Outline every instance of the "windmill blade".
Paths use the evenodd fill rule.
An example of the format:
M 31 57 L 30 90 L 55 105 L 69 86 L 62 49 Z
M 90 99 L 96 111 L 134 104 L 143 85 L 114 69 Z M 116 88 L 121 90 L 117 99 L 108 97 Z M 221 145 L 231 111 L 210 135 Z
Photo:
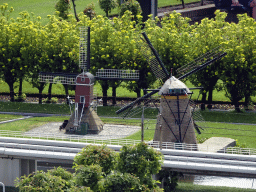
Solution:
M 220 47 L 216 47 L 216 48 L 210 51 L 198 58 L 191 62 L 186 65 L 183 66 L 178 69 L 177 70 L 177 76 L 179 80 L 183 79 L 192 74 L 201 70 L 209 65 L 213 64 L 216 61 L 220 59 L 225 56 L 226 56 L 227 53 L 222 51 L 219 51 Z
M 137 117 L 135 116 L 139 114 L 141 115 L 144 107 L 145 111 L 146 110 L 153 107 L 158 108 L 159 106 L 160 105 L 155 102 L 159 101 L 154 98 L 152 99 L 145 99 L 139 103 L 141 104 L 139 105 L 134 106 L 128 110 L 128 112 L 121 116 L 124 118 L 126 118 Z
M 122 113 L 123 112 L 128 109 L 132 108 L 134 106 L 138 103 L 148 98 L 159 91 L 161 87 L 160 88 L 153 91 L 149 93 L 148 93 L 141 97 L 136 99 L 136 100 L 125 106 L 117 111 L 115 112 L 118 114 Z
M 87 71 L 90 67 L 90 27 L 80 27 L 80 35 L 79 58 L 79 67 L 85 71 Z
M 142 33 L 142 34 L 145 40 L 142 44 L 139 45 L 142 52 L 144 56 L 147 60 L 150 66 L 152 71 L 158 80 L 159 79 L 160 79 L 164 81 L 169 77 L 169 74 L 163 63 L 160 58 L 157 52 L 154 48 L 147 36 L 145 32 Z
M 137 70 L 128 70 L 110 69 L 98 69 L 98 73 L 97 71 L 96 74 L 95 78 L 99 80 L 126 80 L 135 81 L 139 80 L 139 71 Z
M 58 83 L 65 84 L 74 85 L 76 84 L 76 80 L 77 74 L 75 74 L 69 73 L 71 74 L 63 73 L 58 73 L 44 72 L 40 72 L 39 75 L 39 80 L 40 82 L 51 83 Z

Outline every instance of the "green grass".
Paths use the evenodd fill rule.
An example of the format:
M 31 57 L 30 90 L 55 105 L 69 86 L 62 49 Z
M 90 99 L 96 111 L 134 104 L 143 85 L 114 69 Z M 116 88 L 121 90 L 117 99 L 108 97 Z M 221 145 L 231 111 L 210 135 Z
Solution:
M 254 189 L 246 189 L 242 188 L 224 187 L 206 186 L 200 185 L 196 185 L 189 183 L 178 183 L 178 185 L 174 192 L 253 192 L 256 190 Z
M 18 17 L 20 12 L 25 11 L 29 12 L 29 13 L 33 12 L 36 16 L 41 16 L 43 25 L 44 24 L 46 24 L 48 20 L 46 15 L 52 15 L 56 12 L 54 7 L 57 1 L 59 0 L 10 0 L 0 0 L 0 6 L 4 3 L 8 3 L 9 7 L 13 7 L 14 8 L 14 12 L 12 14 L 13 19 Z M 77 12 L 78 13 L 79 13 L 83 11 L 87 5 L 93 2 L 95 5 L 96 14 L 101 15 L 105 15 L 104 11 L 100 9 L 98 2 L 98 0 L 77 0 L 75 1 Z M 172 5 L 181 4 L 181 2 L 176 0 L 171 0 L 167 1 L 163 0 L 158 0 L 158 7 L 160 7 Z M 185 3 L 196 2 L 200 1 L 198 0 L 185 0 Z M 118 14 L 118 9 L 116 8 L 110 13 L 113 14 Z M 71 13 L 72 15 L 73 13 L 73 5 L 70 11 Z
M 55 116 L 53 117 L 37 117 L 21 120 L 8 123 L 0 124 L 0 130 L 18 131 L 25 132 L 30 130 L 39 126 L 41 126 L 50 122 L 63 122 L 68 117 L 60 116 Z
M 59 114 L 70 114 L 70 110 L 68 105 L 64 104 L 42 104 L 42 105 L 30 103 L 9 102 L 8 102 L 0 102 L 0 111 L 5 112 L 19 112 L 36 113 L 40 113 Z
M 241 123 L 256 124 L 256 113 L 250 113 L 242 112 L 244 113 L 226 112 L 214 112 L 206 110 L 202 114 L 206 122 L 204 123 L 197 123 L 202 126 L 205 127 L 201 135 L 197 135 L 197 138 L 200 143 L 211 137 L 226 137 L 236 139 L 241 147 L 251 148 L 255 148 L 256 144 L 256 132 L 255 125 L 251 125 L 231 124 L 229 123 Z M 68 105 L 48 104 L 39 105 L 39 104 L 18 103 L 4 102 L 0 102 L 0 111 L 34 112 L 39 112 L 69 114 L 69 109 Z M 126 124 L 130 125 L 141 126 L 140 113 L 136 117 L 139 119 L 128 119 L 114 118 L 118 117 L 115 112 L 120 107 L 114 107 L 110 106 L 104 107 L 100 106 L 97 110 L 99 116 L 105 116 L 102 119 L 104 123 L 117 124 Z M 36 118 L 9 123 L 0 126 L 0 130 L 15 130 L 24 131 L 35 127 L 41 125 L 45 121 L 57 121 L 61 122 L 68 117 L 53 117 L 50 119 L 39 120 Z M 157 109 L 150 109 L 145 111 L 145 117 L 152 120 L 145 119 L 145 126 L 144 139 L 148 141 L 153 139 L 154 135 L 156 121 Z M 139 132 L 133 134 L 125 139 L 141 140 L 141 131 L 137 131 Z M 0 118 L 3 119 L 12 118 L 16 118 L 16 116 L 10 117 L 2 115 Z M 11 128 L 8 126 L 12 125 Z M 22 126 L 20 127 L 22 121 Z M 23 127 L 28 127 L 27 129 Z
M 256 144 L 256 139 L 255 141 L 256 135 L 256 126 L 254 125 L 247 125 L 233 124 L 225 123 L 209 122 L 205 122 L 207 123 L 203 123 L 206 127 L 200 132 L 203 134 L 196 134 L 197 136 L 197 141 L 202 142 L 209 138 L 214 137 L 224 137 L 231 138 L 237 140 L 239 144 L 238 145 L 239 147 L 250 148 L 255 148 Z M 197 124 L 202 125 L 202 122 Z
M 3 121 L 12 120 L 10 119 L 15 119 L 23 117 L 24 116 L 18 115 L 14 115 L 0 114 L 0 122 Z

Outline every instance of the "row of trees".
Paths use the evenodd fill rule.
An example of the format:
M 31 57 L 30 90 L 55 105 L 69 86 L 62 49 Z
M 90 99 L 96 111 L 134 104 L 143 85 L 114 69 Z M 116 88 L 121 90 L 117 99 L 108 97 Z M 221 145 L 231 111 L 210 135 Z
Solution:
M 100 191 L 104 192 L 121 191 L 131 191 L 135 192 L 148 191 L 162 191 L 156 184 L 158 182 L 152 179 L 152 174 L 157 174 L 161 169 L 161 165 L 163 162 L 163 157 L 161 153 L 144 143 L 140 143 L 136 145 L 126 146 L 122 148 L 120 154 L 104 146 L 88 146 L 75 156 L 73 169 L 76 171 L 73 175 L 61 168 L 50 170 L 46 173 L 41 171 L 26 176 L 22 176 L 17 182 L 17 186 L 20 191 L 84 191 Z M 176 183 L 176 182 L 167 179 L 169 185 L 171 181 L 174 188 Z M 163 178 L 165 174 L 161 174 Z
M 49 21 L 46 25 L 42 26 L 40 22 L 40 16 L 36 18 L 23 11 L 17 19 L 10 19 L 10 15 L 13 9 L 8 9 L 8 5 L 1 5 L 0 32 L 0 42 L 1 46 L 0 53 L 0 77 L 9 85 L 10 89 L 11 100 L 14 101 L 13 83 L 17 81 L 21 83 L 25 78 L 32 83 L 33 86 L 38 88 L 40 94 L 46 84 L 38 82 L 38 74 L 40 71 L 51 72 L 79 72 L 78 66 L 79 48 L 79 28 L 82 26 L 91 26 L 91 71 L 94 75 L 97 69 L 106 68 L 140 70 L 140 80 L 137 82 L 129 82 L 126 87 L 131 91 L 135 91 L 139 97 L 142 89 L 153 88 L 152 86 L 156 80 L 140 48 L 142 42 L 141 37 L 141 32 L 145 31 L 154 46 L 157 50 L 168 70 L 174 69 L 174 76 L 176 69 L 212 49 L 220 45 L 224 51 L 228 52 L 227 56 L 217 63 L 208 67 L 204 70 L 190 77 L 190 81 L 196 86 L 200 86 L 204 87 L 203 94 L 205 100 L 208 92 L 208 100 L 212 101 L 212 92 L 218 85 L 216 84 L 219 79 L 224 83 L 221 86 L 226 92 L 227 97 L 238 106 L 238 101 L 244 98 L 247 104 L 250 102 L 250 97 L 255 94 L 256 85 L 255 66 L 256 57 L 254 49 L 256 33 L 255 34 L 256 25 L 253 19 L 245 15 L 239 15 L 239 24 L 225 22 L 226 13 L 216 12 L 216 17 L 210 20 L 207 18 L 202 20 L 200 24 L 189 25 L 189 19 L 181 17 L 180 14 L 174 12 L 165 17 L 160 21 L 156 17 L 156 20 L 149 19 L 142 25 L 141 16 L 137 14 L 137 22 L 133 21 L 134 16 L 130 12 L 126 12 L 122 17 L 117 17 L 112 20 L 100 15 L 92 19 L 83 14 L 79 15 L 79 23 L 74 17 L 68 14 L 68 20 L 62 20 L 55 16 L 48 16 Z M 113 87 L 113 96 L 115 96 L 115 91 L 121 82 L 105 81 L 100 81 L 103 91 L 103 96 L 107 96 L 106 94 L 109 87 Z M 66 89 L 68 95 L 68 87 Z

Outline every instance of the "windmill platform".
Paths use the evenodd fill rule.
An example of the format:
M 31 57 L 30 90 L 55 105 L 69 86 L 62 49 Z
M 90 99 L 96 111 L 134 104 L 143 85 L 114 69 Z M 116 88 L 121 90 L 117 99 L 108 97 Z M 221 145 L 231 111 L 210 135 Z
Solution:
M 85 108 L 83 112 L 82 117 L 81 116 L 82 109 L 79 106 L 78 111 L 78 117 L 81 117 L 80 125 L 84 124 L 85 125 L 86 123 L 87 128 L 86 132 L 88 133 L 86 134 L 97 134 L 103 130 L 103 126 L 104 124 L 101 120 L 100 118 L 95 111 L 91 108 Z M 71 130 L 74 128 L 75 114 L 76 113 L 72 113 L 72 115 L 71 115 L 67 125 L 65 128 L 67 133 L 72 131 Z M 79 130 L 79 127 L 78 128 Z

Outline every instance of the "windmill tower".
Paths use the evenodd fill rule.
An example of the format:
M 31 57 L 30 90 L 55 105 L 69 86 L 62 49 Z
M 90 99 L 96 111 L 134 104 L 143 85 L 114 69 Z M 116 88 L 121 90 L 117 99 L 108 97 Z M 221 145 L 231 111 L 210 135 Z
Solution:
M 178 79 L 168 73 L 157 52 L 152 45 L 145 33 L 142 34 L 145 40 L 145 45 L 141 45 L 141 49 L 149 64 L 156 78 L 163 82 L 164 82 L 163 86 L 153 90 L 124 107 L 116 112 L 118 114 L 128 110 L 127 114 L 132 112 L 130 111 L 136 110 L 137 104 L 143 102 L 146 107 L 151 102 L 150 97 L 156 93 L 160 94 L 160 107 L 158 107 L 158 114 L 157 121 L 154 138 L 154 141 L 167 142 L 185 143 L 190 144 L 196 144 L 196 140 L 195 133 L 194 129 L 199 130 L 194 125 L 193 119 L 193 115 L 194 111 L 191 111 L 190 101 L 189 94 L 191 98 L 192 93 L 184 83 L 180 81 L 185 78 L 192 74 L 197 72 L 209 65 L 220 59 L 226 55 L 226 53 L 219 52 L 217 48 L 190 63 L 177 70 L 178 72 Z M 150 55 L 147 54 L 149 51 Z
M 120 80 L 137 81 L 139 78 L 139 72 L 135 70 L 129 70 L 107 69 L 99 69 L 95 76 L 88 71 L 90 68 L 90 27 L 86 28 L 80 28 L 80 36 L 79 59 L 79 66 L 82 70 L 81 74 L 54 73 L 49 73 L 41 72 L 39 76 L 40 82 L 52 83 L 56 83 L 67 84 L 76 86 L 75 92 L 75 96 L 74 111 L 71 116 L 65 128 L 66 132 L 80 134 L 98 134 L 103 128 L 103 123 L 98 116 L 94 109 L 97 105 L 97 101 L 93 93 L 93 89 L 95 80 Z

